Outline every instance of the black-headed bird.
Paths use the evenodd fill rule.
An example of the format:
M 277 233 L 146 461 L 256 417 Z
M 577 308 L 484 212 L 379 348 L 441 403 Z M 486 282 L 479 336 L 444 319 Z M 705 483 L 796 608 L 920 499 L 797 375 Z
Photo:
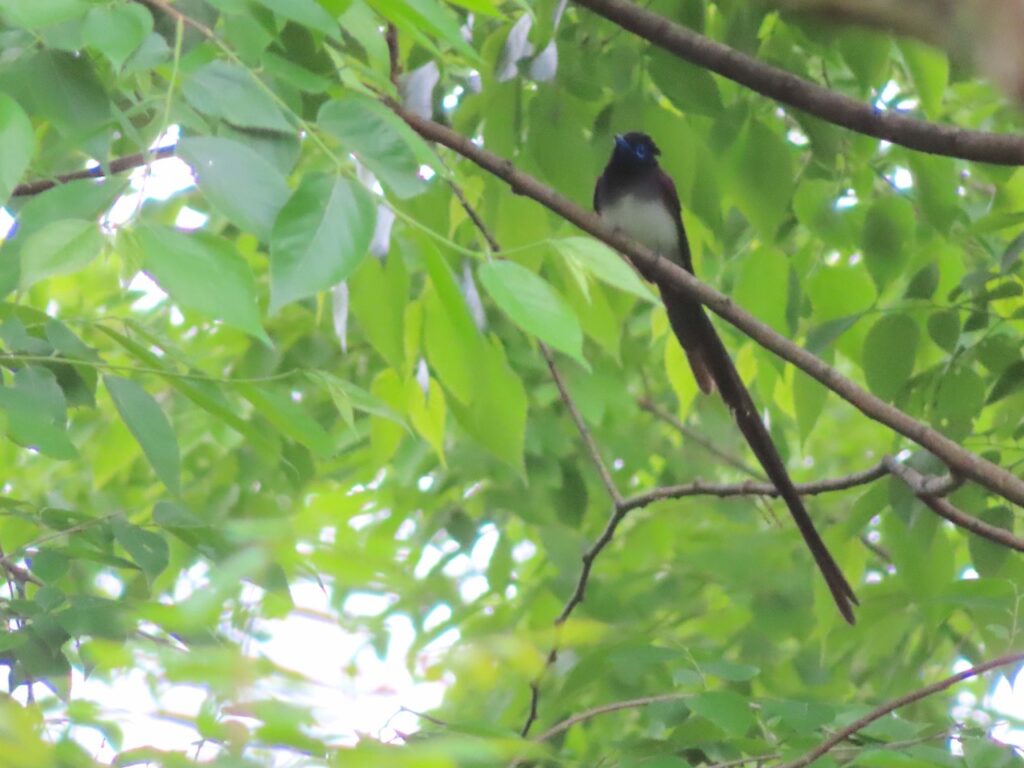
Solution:
M 729 408 L 753 452 L 786 503 L 831 592 L 839 611 L 847 622 L 854 623 L 853 607 L 858 601 L 851 587 L 818 533 L 725 347 L 701 304 L 676 288 L 660 281 L 650 274 L 643 275 L 657 284 L 673 331 L 685 353 L 699 388 L 706 394 L 718 391 Z M 594 208 L 607 223 L 654 252 L 693 273 L 692 259 L 681 215 L 681 208 L 674 182 L 658 165 L 659 150 L 651 138 L 643 133 L 633 132 L 616 136 L 612 155 L 595 187 Z

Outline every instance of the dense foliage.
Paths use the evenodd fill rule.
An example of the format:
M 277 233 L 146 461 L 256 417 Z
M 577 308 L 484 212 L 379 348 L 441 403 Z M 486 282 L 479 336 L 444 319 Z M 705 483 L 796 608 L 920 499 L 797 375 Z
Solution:
M 452 152 L 427 145 L 380 98 L 390 94 L 504 157 L 585 207 L 616 132 L 639 128 L 655 136 L 680 192 L 698 276 L 871 391 L 997 464 L 1017 472 L 1024 457 L 1024 286 L 1021 269 L 1024 173 L 919 153 L 814 119 L 670 55 L 572 3 L 420 0 L 0 0 L 0 198 L 17 224 L 0 248 L 0 422 L 3 663 L 11 695 L 0 699 L 0 763 L 20 766 L 211 762 L 218 765 L 505 765 L 518 757 L 541 765 L 681 767 L 730 762 L 746 756 L 796 757 L 877 704 L 1019 647 L 1024 562 L 1017 554 L 942 521 L 891 475 L 807 502 L 862 601 L 855 628 L 843 623 L 781 504 L 761 496 L 692 495 L 633 509 L 592 564 L 583 603 L 555 625 L 581 579 L 582 555 L 604 530 L 613 505 L 540 347 L 550 349 L 570 397 L 623 496 L 692 481 L 742 482 L 759 476 L 725 407 L 698 392 L 654 294 L 607 248 Z M 737 1 L 653 0 L 648 8 L 759 59 L 885 109 L 975 130 L 1020 131 L 1020 113 L 968 65 L 920 42 Z M 444 704 L 407 739 L 326 729 L 314 701 L 296 696 L 301 640 L 277 666 L 261 649 L 271 622 L 292 615 L 298 589 L 326 594 L 327 614 L 418 679 L 444 683 Z M 925 474 L 944 475 L 942 465 L 720 321 L 719 326 L 797 483 L 850 475 L 896 453 Z M 815 765 L 987 767 L 1018 764 L 1013 752 L 991 739 L 990 674 L 883 717 Z M 140 747 L 123 712 L 85 685 L 136 676 L 155 698 L 182 686 L 201 693 L 193 711 L 172 713 L 205 749 Z M 948 498 L 966 513 L 1012 531 L 1018 512 L 999 496 L 968 482 Z M 181 159 L 140 158 L 107 177 L 14 189 L 156 147 Z M 403 659 L 388 651 L 400 616 L 416 633 Z M 362 666 L 341 650 L 323 663 L 359 678 Z M 196 184 L 160 194 L 183 159 Z M 612 714 L 588 710 L 649 697 Z M 518 736 L 535 703 L 530 739 Z M 562 719 L 593 714 L 548 734 Z M 353 611 L 353 595 L 376 607 Z

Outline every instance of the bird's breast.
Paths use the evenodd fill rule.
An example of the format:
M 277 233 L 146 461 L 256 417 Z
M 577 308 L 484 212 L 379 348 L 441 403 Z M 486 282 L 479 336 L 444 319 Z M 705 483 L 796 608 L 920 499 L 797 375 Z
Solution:
M 677 225 L 674 216 L 658 199 L 626 194 L 609 203 L 602 206 L 600 215 L 608 223 L 630 237 L 663 256 L 675 260 L 679 245 Z

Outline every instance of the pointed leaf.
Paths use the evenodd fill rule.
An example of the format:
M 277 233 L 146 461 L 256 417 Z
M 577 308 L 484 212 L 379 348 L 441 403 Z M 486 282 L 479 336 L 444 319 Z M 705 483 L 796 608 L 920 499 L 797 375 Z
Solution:
M 539 276 L 518 264 L 508 261 L 492 261 L 482 266 L 478 271 L 478 276 L 486 291 L 511 320 L 523 330 L 576 359 L 586 366 L 582 353 L 582 332 L 578 321 L 565 299 L 553 289 L 549 283 Z
M 346 179 L 312 175 L 306 177 L 283 208 L 274 224 L 271 236 L 271 314 L 285 305 L 327 289 L 347 278 L 367 254 L 374 228 L 376 209 L 368 191 Z
M 169 228 L 149 225 L 139 229 L 138 234 L 144 253 L 144 266 L 162 288 L 181 305 L 225 322 L 269 344 L 269 340 L 261 324 L 255 282 L 248 265 L 227 240 L 201 232 L 185 234 Z
M 318 116 L 318 124 L 336 138 L 378 177 L 381 183 L 400 197 L 410 197 L 424 191 L 425 181 L 418 176 L 420 165 L 436 165 L 434 157 L 422 139 L 392 112 L 377 102 L 359 95 L 349 95 L 323 104 Z
M 198 111 L 239 127 L 281 132 L 293 132 L 293 128 L 273 98 L 254 80 L 255 76 L 240 65 L 221 60 L 215 60 L 196 70 L 184 83 L 183 90 L 186 100 Z
M 144 454 L 159 478 L 169 490 L 176 494 L 180 492 L 180 454 L 177 440 L 170 422 L 154 399 L 139 385 L 131 380 L 113 376 L 104 376 L 104 383 L 122 419 L 140 445 Z
M 176 151 L 194 170 L 199 188 L 210 203 L 240 229 L 255 234 L 262 240 L 269 240 L 273 222 L 290 194 L 285 178 L 275 166 L 249 146 L 229 139 L 214 137 L 191 137 L 180 140 Z
M 84 267 L 101 252 L 103 238 L 95 221 L 64 219 L 50 223 L 26 239 L 20 253 L 20 283 L 22 288 L 27 288 L 46 277 L 74 272 Z
M 21 179 L 34 154 L 35 138 L 30 120 L 17 101 L 6 94 L 0 92 L 0 204 L 5 204 L 14 188 Z
M 119 544 L 128 552 L 134 562 L 139 565 L 149 581 L 153 581 L 167 566 L 169 561 L 169 548 L 165 539 L 159 534 L 129 523 L 122 518 L 115 518 L 112 525 L 114 536 Z
M 896 314 L 883 317 L 874 324 L 865 337 L 862 359 L 862 366 L 868 386 L 874 394 L 891 401 L 906 384 L 913 370 L 919 335 L 918 325 L 906 314 Z
M 599 280 L 613 287 L 652 302 L 657 301 L 656 297 L 631 267 L 611 249 L 599 241 L 586 237 L 569 237 L 553 240 L 552 244 L 560 255 L 583 268 Z

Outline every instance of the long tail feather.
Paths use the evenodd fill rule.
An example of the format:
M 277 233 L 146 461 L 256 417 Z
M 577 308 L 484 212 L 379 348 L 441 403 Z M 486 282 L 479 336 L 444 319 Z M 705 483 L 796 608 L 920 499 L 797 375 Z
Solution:
M 859 603 L 853 590 L 818 533 L 791 479 L 765 426 L 722 341 L 702 306 L 674 290 L 662 287 L 661 292 L 673 330 L 686 353 L 701 389 L 706 392 L 713 388 L 707 383 L 709 378 L 732 412 L 738 426 L 764 470 L 783 498 L 826 583 L 843 618 L 852 625 L 855 621 L 852 606 Z

